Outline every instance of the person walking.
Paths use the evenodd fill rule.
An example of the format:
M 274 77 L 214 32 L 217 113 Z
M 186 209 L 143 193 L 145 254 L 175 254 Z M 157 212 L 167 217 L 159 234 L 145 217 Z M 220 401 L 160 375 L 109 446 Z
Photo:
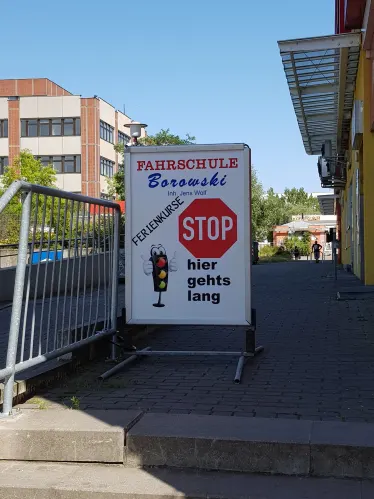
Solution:
M 300 252 L 298 247 L 296 246 L 295 245 L 294 252 L 294 256 L 295 260 L 298 260 L 300 257 Z
M 312 246 L 312 252 L 314 256 L 316 263 L 319 263 L 321 250 L 322 250 L 322 246 L 318 243 L 318 240 L 316 240 Z

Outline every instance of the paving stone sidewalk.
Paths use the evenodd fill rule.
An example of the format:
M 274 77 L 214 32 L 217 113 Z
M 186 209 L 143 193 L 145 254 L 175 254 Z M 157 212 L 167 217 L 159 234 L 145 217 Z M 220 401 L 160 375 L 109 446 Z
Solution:
M 61 385 L 44 393 L 44 397 L 53 408 L 67 404 L 73 396 L 79 400 L 80 408 L 141 409 L 145 411 L 326 420 L 374 422 L 374 298 L 345 301 L 336 301 L 336 292 L 340 287 L 359 286 L 359 282 L 348 274 L 340 271 L 337 283 L 333 278 L 333 265 L 327 262 L 317 265 L 307 262 L 285 263 L 260 265 L 253 268 L 253 304 L 257 310 L 258 323 L 257 340 L 266 347 L 264 352 L 246 365 L 241 384 L 233 384 L 237 360 L 230 358 L 170 357 L 143 359 L 125 368 L 118 374 L 103 382 L 97 380 L 98 375 L 110 368 L 110 364 L 103 362 L 93 364 Z M 209 350 L 241 350 L 244 338 L 244 329 L 223 327 L 166 327 L 149 337 L 149 345 L 154 349 Z

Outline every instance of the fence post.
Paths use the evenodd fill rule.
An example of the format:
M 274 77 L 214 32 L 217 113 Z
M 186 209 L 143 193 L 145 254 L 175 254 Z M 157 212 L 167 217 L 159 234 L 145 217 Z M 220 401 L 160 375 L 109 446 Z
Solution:
M 19 246 L 18 258 L 16 270 L 11 320 L 9 334 L 6 367 L 12 369 L 12 374 L 6 377 L 4 383 L 4 392 L 3 411 L 2 415 L 6 416 L 11 414 L 13 403 L 13 389 L 15 373 L 15 367 L 17 351 L 20 324 L 22 311 L 24 286 L 25 276 L 27 264 L 28 244 L 31 208 L 32 192 L 28 191 L 23 203 L 21 220 Z M 31 273 L 31 265 L 29 271 Z
M 113 241 L 112 282 L 112 292 L 111 315 L 111 329 L 116 333 L 117 329 L 117 319 L 118 297 L 118 288 L 119 276 L 118 272 L 119 268 L 119 257 L 120 243 L 119 239 L 120 223 L 120 211 L 116 209 L 114 212 L 114 228 Z M 112 343 L 112 348 L 111 355 L 112 359 L 116 359 L 116 345 Z M 113 338 L 113 342 L 116 343 L 116 334 L 114 334 Z

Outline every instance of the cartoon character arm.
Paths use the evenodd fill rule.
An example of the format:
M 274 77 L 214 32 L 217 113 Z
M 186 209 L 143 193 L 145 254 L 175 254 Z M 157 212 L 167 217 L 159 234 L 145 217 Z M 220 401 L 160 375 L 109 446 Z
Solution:
M 143 260 L 143 270 L 144 274 L 148 276 L 152 274 L 153 270 L 153 264 L 151 260 L 141 255 L 141 257 Z
M 173 258 L 170 260 L 169 265 L 169 270 L 172 272 L 174 272 L 178 270 L 178 266 L 176 258 L 176 252 L 174 252 Z

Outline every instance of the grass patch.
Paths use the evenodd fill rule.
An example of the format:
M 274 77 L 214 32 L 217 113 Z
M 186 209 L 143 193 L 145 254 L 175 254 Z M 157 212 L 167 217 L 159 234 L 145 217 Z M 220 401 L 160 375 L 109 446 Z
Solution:
M 41 398 L 37 397 L 33 397 L 25 402 L 26 404 L 30 404 L 37 405 L 38 407 L 38 409 L 43 410 L 48 409 L 48 405 L 47 401 Z
M 260 257 L 259 262 L 260 264 L 269 263 L 279 263 L 292 261 L 292 257 L 290 254 L 286 253 L 281 253 L 283 254 L 276 254 L 272 256 L 262 257 Z
M 75 410 L 79 410 L 80 406 L 80 401 L 78 397 L 74 396 L 71 399 L 71 409 Z

